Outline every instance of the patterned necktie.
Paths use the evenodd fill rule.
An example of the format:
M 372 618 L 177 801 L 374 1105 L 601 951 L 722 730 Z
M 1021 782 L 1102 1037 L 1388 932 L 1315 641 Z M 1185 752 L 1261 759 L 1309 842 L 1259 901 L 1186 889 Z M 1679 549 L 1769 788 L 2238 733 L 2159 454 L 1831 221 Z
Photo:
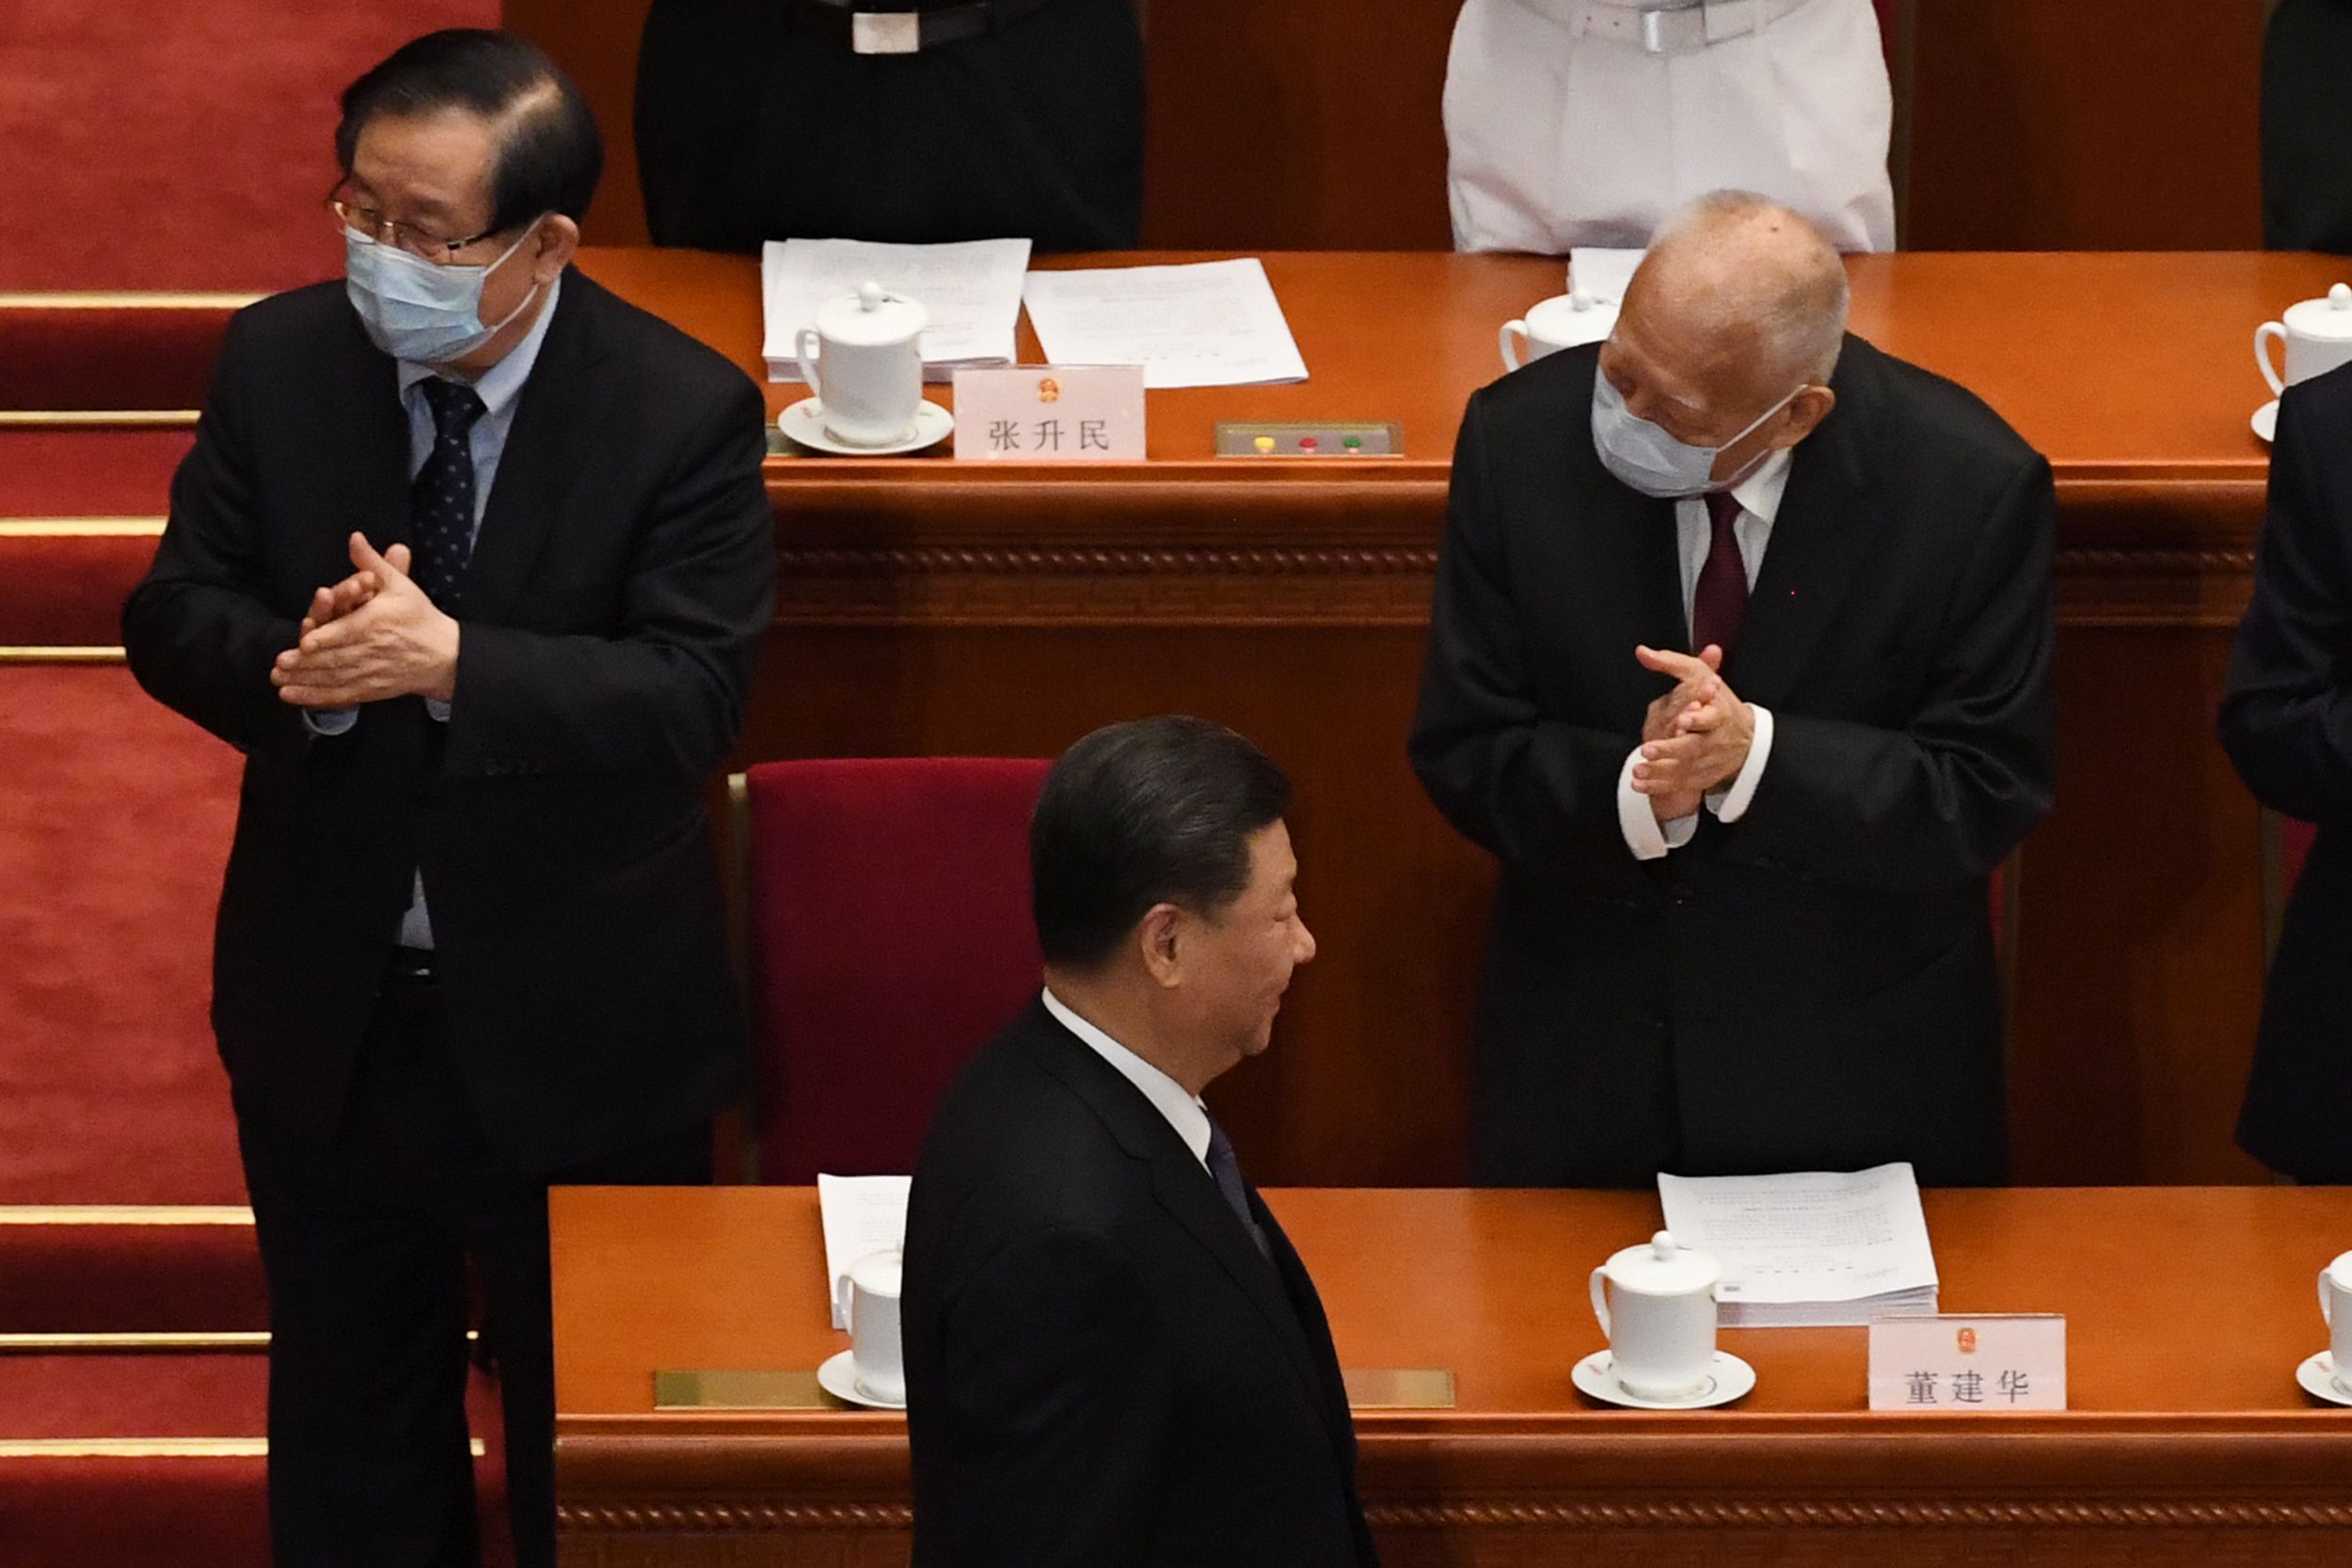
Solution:
M 1743 508 L 1727 490 L 1704 495 L 1711 524 L 1709 550 L 1694 585 L 1692 620 L 1694 653 L 1711 643 L 1721 646 L 1726 664 L 1734 652 L 1749 595 L 1748 578 L 1735 533 L 1735 524 Z
M 1242 1223 L 1262 1255 L 1271 1259 L 1270 1245 L 1263 1229 L 1253 1217 L 1232 1147 L 1222 1129 L 1212 1119 L 1210 1123 L 1210 1139 L 1206 1156 L 1207 1168 L 1224 1199 Z
M 471 388 L 436 376 L 419 383 L 433 414 L 437 434 L 432 449 L 411 484 L 412 576 L 443 612 L 456 613 L 464 572 L 469 559 L 475 522 L 475 472 L 469 434 L 486 407 Z

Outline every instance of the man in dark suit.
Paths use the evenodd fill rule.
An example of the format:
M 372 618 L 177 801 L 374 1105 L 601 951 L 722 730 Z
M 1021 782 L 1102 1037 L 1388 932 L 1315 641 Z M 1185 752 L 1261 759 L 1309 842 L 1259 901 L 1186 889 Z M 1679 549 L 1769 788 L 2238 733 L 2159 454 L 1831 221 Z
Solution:
M 148 690 L 246 753 L 241 809 L 216 926 L 214 1021 L 230 1077 L 271 1299 L 270 1499 L 278 1564 L 470 1563 L 476 1553 L 465 1407 L 469 1264 L 502 1385 L 509 1500 L 521 1563 L 552 1562 L 551 1388 L 545 1193 L 549 1182 L 707 1181 L 711 1117 L 736 1083 L 741 1041 L 702 787 L 737 738 L 754 652 L 770 614 L 773 562 L 758 389 L 719 356 L 568 269 L 601 157 L 586 105 L 536 49 L 496 33 L 453 31 L 405 45 L 346 91 L 337 143 L 345 176 L 331 203 L 345 235 L 347 277 L 266 299 L 235 318 L 152 570 L 125 606 L 131 667 Z
M 1354 1433 L 1328 1329 L 1311 1279 L 1199 1098 L 1210 1080 L 1264 1048 L 1292 970 L 1314 954 L 1293 891 L 1296 868 L 1283 819 L 1290 786 L 1273 763 L 1237 735 L 1197 719 L 1161 718 L 1108 727 L 1079 740 L 1050 772 L 1032 822 L 1033 909 L 1047 969 L 1044 994 L 965 1067 L 938 1107 L 914 1177 L 904 1253 L 903 1321 L 918 1568 L 1184 1563 L 1317 1568 L 1375 1561 L 1356 1494 Z
M 1751 1173 L 1910 1160 L 1928 1183 L 1996 1182 L 2005 1165 L 2000 1000 L 1987 912 L 1987 877 L 2052 803 L 2051 591 L 2054 502 L 2049 466 L 1964 390 L 1844 335 L 1847 282 L 1835 252 L 1801 217 L 1758 197 L 1717 192 L 1668 225 L 1634 278 L 1608 343 L 1549 356 L 1474 395 L 1460 431 L 1411 760 L 1436 804 L 1502 866 L 1477 1022 L 1473 1162 L 1482 1183 L 1639 1186 L 1659 1173 Z
M 2352 505 L 2344 498 L 2352 474 L 2344 439 L 2352 428 L 2352 366 L 2291 386 L 2280 401 L 2252 598 L 2241 623 L 2219 714 L 2219 738 L 2249 788 L 2265 806 L 2320 828 L 2292 892 L 2267 980 L 2251 1074 L 2237 1129 L 2239 1145 L 2278 1172 L 2306 1183 L 2352 1183 L 2352 1142 L 2344 1132 L 2344 1090 L 2352 1057 L 2345 1032 L 2344 975 L 2352 949 L 2352 868 L 2341 826 L 2352 816 L 2352 730 L 2347 730 L 2346 657 L 2352 651 Z

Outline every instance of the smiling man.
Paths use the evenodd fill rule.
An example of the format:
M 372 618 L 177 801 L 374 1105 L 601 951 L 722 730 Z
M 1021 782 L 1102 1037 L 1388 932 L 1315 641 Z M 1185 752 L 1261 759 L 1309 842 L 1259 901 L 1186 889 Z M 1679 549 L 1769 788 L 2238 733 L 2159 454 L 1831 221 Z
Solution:
M 478 1557 L 465 1407 L 469 1267 L 501 1384 L 509 1505 L 521 1565 L 553 1562 L 552 1407 L 546 1197 L 549 1183 L 707 1181 L 712 1113 L 731 1097 L 742 1039 L 702 788 L 735 742 L 773 586 L 759 391 L 718 355 L 600 289 L 569 266 L 602 161 L 596 127 L 577 92 L 535 48 L 500 33 L 453 30 L 408 43 L 347 89 L 335 142 L 344 175 L 326 205 L 345 248 L 345 277 L 262 301 L 233 322 L 153 566 L 124 610 L 130 665 L 149 691 L 246 753 L 241 809 L 216 928 L 214 1022 L 229 1073 L 271 1302 L 269 1498 L 278 1564 L 469 1564 Z
M 1659 1171 L 1725 1175 L 1913 1161 L 1923 1182 L 1991 1183 L 2006 1171 L 2000 1006 L 1988 912 L 1987 877 L 2052 804 L 2051 583 L 2055 504 L 2049 465 L 1965 390 L 1846 335 L 1847 277 L 1830 245 L 1801 215 L 1756 196 L 1723 191 L 1670 220 L 1633 279 L 1608 343 L 1549 356 L 1474 395 L 1458 437 L 1411 761 L 1438 809 L 1501 863 L 1475 1037 L 1473 1174 L 1487 1184 L 1645 1186 Z
M 1106 727 L 1076 742 L 1050 772 L 1031 824 L 1033 909 L 1046 968 L 1043 995 L 963 1069 L 937 1109 L 914 1176 L 905 1248 L 903 1306 L 917 1568 L 1087 1568 L 1213 1562 L 1238 1568 L 1367 1568 L 1375 1560 L 1356 1496 L 1354 1431 L 1328 1330 L 1311 1280 L 1199 1097 L 1212 1080 L 1266 1048 L 1290 975 L 1316 951 L 1299 912 L 1282 772 L 1238 734 L 1197 719 L 1159 718 Z

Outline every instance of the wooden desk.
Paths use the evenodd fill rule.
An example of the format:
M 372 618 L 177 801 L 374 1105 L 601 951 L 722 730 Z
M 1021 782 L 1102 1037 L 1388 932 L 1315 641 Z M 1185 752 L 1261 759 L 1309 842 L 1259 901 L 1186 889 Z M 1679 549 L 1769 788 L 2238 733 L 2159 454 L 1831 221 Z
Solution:
M 1218 1109 L 1252 1168 L 1302 1186 L 1454 1181 L 1465 1176 L 1467 1043 L 1491 867 L 1429 808 L 1404 760 L 1454 433 L 1467 395 L 1497 373 L 1495 328 L 1564 282 L 1557 261 L 1435 254 L 1276 254 L 1264 258 L 1312 376 L 1302 386 L 1153 392 L 1148 463 L 1061 469 L 907 460 L 777 459 L 770 467 L 783 578 L 776 632 L 755 697 L 745 756 L 943 753 L 1052 755 L 1094 724 L 1160 710 L 1204 712 L 1258 738 L 1295 776 L 1305 907 L 1324 950 L 1295 986 L 1276 1051 L 1240 1069 Z M 2058 571 L 2060 807 L 2024 856 L 2012 1103 L 2017 1177 L 2037 1183 L 2241 1180 L 2260 1175 L 2230 1142 L 2260 997 L 2261 954 L 2257 814 L 2211 736 L 2231 627 L 2246 594 L 2267 463 L 2248 419 L 2266 394 L 2249 361 L 2252 326 L 2347 272 L 2336 258 L 2257 254 L 1911 254 L 1854 259 L 1854 326 L 1878 343 L 1970 385 L 2054 460 L 2063 515 Z M 589 251 L 586 270 L 719 346 L 758 374 L 756 267 L 748 260 L 672 252 Z M 1403 460 L 1221 460 L 1208 455 L 1216 419 L 1396 418 L 1406 426 Z M 803 392 L 771 387 L 771 409 Z
M 2315 1405 L 2294 1384 L 2296 1364 L 2326 1343 L 2312 1281 L 2352 1235 L 2352 1192 L 2251 1187 L 1930 1193 L 1926 1203 L 1948 1310 L 2058 1310 L 2069 1316 L 2071 1411 L 2039 1416 L 1870 1415 L 1862 1330 L 1727 1330 L 1723 1342 L 1758 1369 L 1756 1392 L 1731 1409 L 1661 1417 L 1592 1407 L 1571 1389 L 1569 1367 L 1603 1342 L 1584 1299 L 1587 1270 L 1658 1223 L 1654 1197 L 1586 1193 L 1289 1189 L 1267 1195 L 1319 1281 L 1344 1367 L 1450 1369 L 1459 1396 L 1454 1411 L 1359 1413 L 1363 1495 L 1390 1568 L 1705 1561 L 1740 1565 L 2319 1565 L 2352 1560 L 2352 1413 Z M 903 1420 L 868 1412 L 653 1413 L 651 1375 L 660 1370 L 808 1369 L 847 1342 L 828 1328 L 815 1196 L 809 1189 L 559 1190 L 552 1196 L 560 1526 L 569 1568 L 649 1564 L 904 1563 L 910 1520 Z

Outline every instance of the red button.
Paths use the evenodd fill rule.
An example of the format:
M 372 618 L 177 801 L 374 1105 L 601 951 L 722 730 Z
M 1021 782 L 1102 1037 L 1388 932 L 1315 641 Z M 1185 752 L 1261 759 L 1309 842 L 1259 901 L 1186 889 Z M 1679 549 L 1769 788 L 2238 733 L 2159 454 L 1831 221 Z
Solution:
M 1301 436 L 1298 443 L 1300 450 L 1310 451 L 1319 449 L 1319 439 L 1311 436 Z

